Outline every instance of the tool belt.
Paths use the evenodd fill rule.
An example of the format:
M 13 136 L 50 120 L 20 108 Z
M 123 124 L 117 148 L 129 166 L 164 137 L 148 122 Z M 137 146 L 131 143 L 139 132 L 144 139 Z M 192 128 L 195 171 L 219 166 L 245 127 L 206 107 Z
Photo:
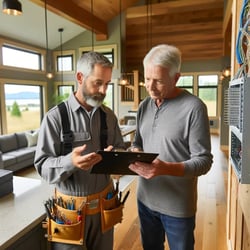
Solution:
M 101 213 L 101 225 L 103 233 L 112 228 L 116 224 L 122 221 L 124 202 L 121 201 L 121 191 L 118 195 L 118 188 L 114 189 L 112 180 L 109 185 L 103 190 L 101 192 L 82 197 L 67 195 L 63 194 L 57 190 L 55 190 L 54 198 L 50 199 L 44 204 L 46 209 L 47 217 L 46 221 L 43 223 L 43 227 L 47 229 L 47 236 L 48 241 L 58 242 L 62 243 L 84 245 L 85 216 Z
M 108 186 L 103 190 L 101 192 L 82 197 L 67 195 L 64 194 L 55 189 L 55 197 L 59 198 L 59 203 L 61 199 L 63 203 L 60 205 L 65 208 L 69 208 L 72 204 L 74 208 L 78 208 L 84 204 L 86 207 L 85 206 L 85 211 L 86 215 L 89 215 L 99 213 L 101 209 L 100 202 L 101 198 L 106 198 L 108 193 L 113 193 L 114 191 L 113 182 L 110 182 Z

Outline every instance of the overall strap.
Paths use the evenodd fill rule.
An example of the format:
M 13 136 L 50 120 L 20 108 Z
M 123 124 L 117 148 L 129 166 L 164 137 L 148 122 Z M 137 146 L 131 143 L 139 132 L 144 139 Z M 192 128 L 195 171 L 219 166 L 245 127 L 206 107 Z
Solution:
M 65 155 L 71 152 L 72 151 L 73 133 L 70 129 L 70 125 L 69 120 L 67 109 L 65 103 L 66 102 L 61 102 L 58 106 L 60 112 L 62 124 L 63 136 L 63 142 L 62 155 Z
M 70 129 L 70 125 L 68 115 L 67 109 L 65 103 L 66 102 L 61 102 L 58 106 L 60 113 L 62 122 L 63 136 L 63 144 L 62 155 L 65 155 L 71 152 L 72 151 L 73 133 Z M 100 113 L 100 122 L 101 126 L 100 131 L 100 139 L 101 149 L 103 149 L 107 147 L 108 128 L 107 125 L 106 118 L 106 114 L 101 108 L 99 109 Z
M 100 109 L 99 107 L 100 115 L 101 126 L 100 131 L 100 135 L 101 149 L 103 149 L 107 147 L 107 141 L 108 133 L 108 129 L 106 119 L 106 114 L 101 107 Z

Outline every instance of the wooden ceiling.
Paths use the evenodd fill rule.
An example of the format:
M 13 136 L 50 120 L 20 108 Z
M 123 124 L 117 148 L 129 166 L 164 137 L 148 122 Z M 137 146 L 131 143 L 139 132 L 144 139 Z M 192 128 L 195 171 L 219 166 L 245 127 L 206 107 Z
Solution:
M 222 30 L 223 24 L 223 0 L 180 0 L 178 1 L 166 1 L 148 6 L 135 7 L 127 9 L 126 22 L 126 64 L 130 67 L 135 68 L 145 55 L 149 48 L 158 44 L 165 43 L 177 46 L 182 52 L 182 61 L 217 59 L 223 57 L 223 34 Z
M 121 4 L 121 9 L 125 10 L 126 24 L 125 54 L 126 68 L 131 69 L 136 69 L 141 68 L 143 58 L 150 47 L 157 44 L 166 43 L 176 45 L 182 52 L 182 57 L 183 61 L 208 60 L 218 59 L 225 55 L 225 48 L 223 44 L 223 24 L 224 0 L 174 0 L 170 1 L 166 0 L 152 0 L 144 1 L 150 3 L 143 5 L 138 5 L 138 0 L 104 0 L 91 0 L 87 1 L 77 0 L 46 0 L 48 9 L 56 13 L 89 30 L 94 31 L 98 40 L 104 40 L 108 38 L 108 22 L 118 15 L 120 10 L 120 2 Z M 40 5 L 44 7 L 44 0 L 30 0 Z

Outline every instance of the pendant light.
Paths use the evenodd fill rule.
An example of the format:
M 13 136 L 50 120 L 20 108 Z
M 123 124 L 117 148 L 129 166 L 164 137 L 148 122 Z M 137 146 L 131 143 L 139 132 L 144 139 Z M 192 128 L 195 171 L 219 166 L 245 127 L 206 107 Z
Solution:
M 13 16 L 21 15 L 22 13 L 22 7 L 21 3 L 17 0 L 3 0 L 2 7 L 3 14 L 4 13 L 10 15 L 15 15 Z
M 61 60 L 61 70 L 60 68 L 61 72 L 61 81 L 63 85 L 63 51 L 62 38 L 62 34 L 64 30 L 63 28 L 59 28 L 58 31 L 60 34 L 60 42 L 61 56 L 60 55 L 61 58 L 60 62 Z
M 120 84 L 120 85 L 125 86 L 123 85 L 128 85 L 129 83 L 127 75 L 124 70 L 124 65 L 123 61 L 125 56 L 125 50 L 123 45 L 122 32 L 122 7 L 121 0 L 120 0 L 119 4 L 120 14 L 120 31 L 119 29 L 120 33 L 120 42 L 121 50 L 120 48 L 121 54 L 121 69 L 120 82 L 119 80 Z
M 149 51 L 151 49 L 152 45 L 152 0 L 147 0 L 147 29 L 146 27 L 147 33 L 147 39 L 146 37 L 147 45 L 147 51 Z
M 152 0 L 147 0 L 146 3 L 147 4 L 146 9 L 147 13 L 146 14 L 147 21 L 146 19 L 146 53 L 151 49 L 152 45 Z M 139 73 L 139 86 L 144 87 L 145 87 L 145 83 L 143 74 Z
M 46 0 L 44 1 L 45 17 L 45 30 L 46 46 L 46 77 L 49 79 L 53 78 L 53 75 L 51 71 L 51 63 L 49 59 L 50 58 L 48 44 L 48 31 L 47 14 L 47 2 Z
M 92 24 L 91 31 L 91 41 L 92 51 L 94 51 L 94 13 L 93 4 L 93 0 L 91 0 L 91 16 L 92 14 L 91 19 L 91 26 Z

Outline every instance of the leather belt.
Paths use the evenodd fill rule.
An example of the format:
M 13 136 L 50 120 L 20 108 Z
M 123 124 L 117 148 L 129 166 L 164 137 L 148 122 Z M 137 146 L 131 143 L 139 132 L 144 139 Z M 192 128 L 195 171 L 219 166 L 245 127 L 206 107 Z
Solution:
M 55 190 L 55 198 L 57 198 L 61 197 L 63 201 L 73 200 L 74 202 L 74 206 L 76 210 L 83 208 L 85 209 L 86 214 L 95 214 L 100 212 L 100 199 L 104 197 L 107 197 L 107 194 L 114 191 L 114 187 L 113 182 L 112 180 L 108 185 L 108 186 L 104 188 L 101 192 L 92 194 L 91 195 L 80 197 L 82 196 L 77 196 L 67 195 L 60 192 L 56 189 Z

